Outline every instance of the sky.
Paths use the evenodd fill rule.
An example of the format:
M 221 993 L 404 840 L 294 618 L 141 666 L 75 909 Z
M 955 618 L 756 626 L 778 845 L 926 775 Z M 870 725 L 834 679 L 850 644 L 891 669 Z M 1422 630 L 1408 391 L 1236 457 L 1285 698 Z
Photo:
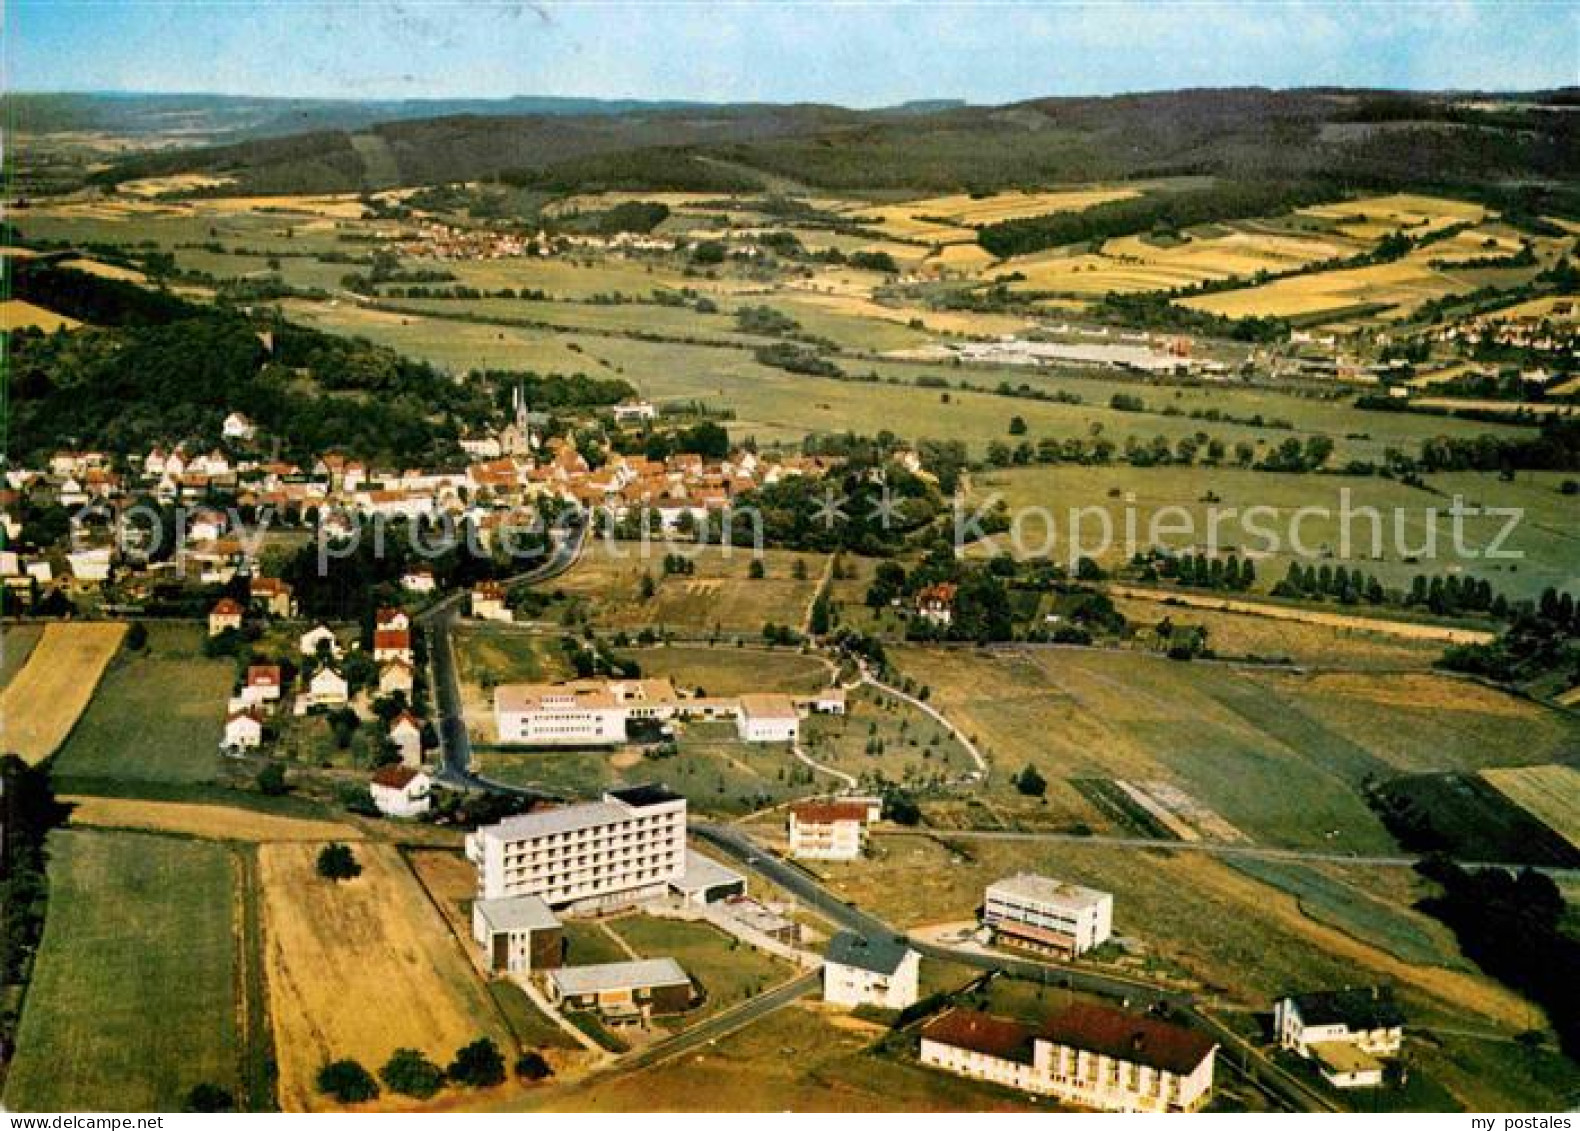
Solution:
M 1513 90 L 1580 85 L 1580 0 L 1160 0 L 1005 2 L 854 0 L 581 0 L 533 3 L 445 0 L 7 0 L 3 16 L 5 89 L 35 91 L 193 92 L 288 97 L 379 99 L 538 95 L 714 101 L 818 101 L 865 108 L 934 97 L 994 104 L 1032 97 L 1234 85 Z

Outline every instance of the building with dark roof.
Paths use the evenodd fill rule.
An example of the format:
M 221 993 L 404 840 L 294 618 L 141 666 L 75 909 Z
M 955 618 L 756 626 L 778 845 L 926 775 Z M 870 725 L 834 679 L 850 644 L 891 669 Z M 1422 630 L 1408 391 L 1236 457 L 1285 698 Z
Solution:
M 1387 986 L 1366 986 L 1298 993 L 1286 996 L 1274 1004 L 1274 1028 L 1280 1046 L 1315 1062 L 1327 1082 L 1338 1088 L 1375 1087 L 1383 1083 L 1383 1059 L 1398 1056 L 1402 1046 L 1404 1016 Z
M 889 1009 L 903 1009 L 915 1003 L 919 996 L 919 977 L 920 955 L 902 938 L 884 935 L 868 937 L 849 931 L 839 931 L 828 943 L 823 970 L 824 997 L 829 1003 L 852 1007 L 869 1004 Z
M 1105 1111 L 1148 1112 L 1194 1111 L 1210 1098 L 1217 1045 L 1210 1038 L 1190 1028 L 1145 1015 L 1094 1004 L 1074 1004 L 1037 1025 L 956 1008 L 927 1023 L 920 1032 L 922 1063 L 969 1078 L 985 1080 L 1034 1094 L 1053 1096 L 1065 1103 Z

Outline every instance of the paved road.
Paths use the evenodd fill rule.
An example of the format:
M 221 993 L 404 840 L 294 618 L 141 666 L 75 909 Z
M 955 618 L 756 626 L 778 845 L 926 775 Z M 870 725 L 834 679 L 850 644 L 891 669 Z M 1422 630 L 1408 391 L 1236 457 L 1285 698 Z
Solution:
M 487 790 L 529 797 L 547 797 L 540 792 L 484 778 L 470 771 L 471 745 L 465 722 L 451 636 L 468 593 L 460 591 L 445 598 L 416 616 L 417 624 L 429 633 L 429 653 L 443 762 L 436 778 L 445 785 Z M 557 539 L 549 557 L 533 569 L 502 580 L 504 585 L 539 582 L 561 575 L 574 564 L 585 546 L 590 526 L 580 523 L 569 536 Z
M 1206 841 L 1187 841 L 1132 836 L 1086 835 L 1053 832 L 970 829 L 911 831 L 876 830 L 876 835 L 887 837 L 917 836 L 944 839 L 1017 841 L 1082 844 L 1132 849 L 1158 849 L 1201 852 L 1215 855 L 1386 868 L 1413 868 L 1421 861 L 1420 856 L 1370 855 Z M 1464 868 L 1500 868 L 1517 872 L 1528 867 L 1557 879 L 1580 879 L 1580 869 L 1513 863 L 1455 860 Z
M 605 1071 L 611 1074 L 624 1073 L 656 1065 L 708 1045 L 781 1009 L 818 989 L 821 984 L 821 972 L 814 971 L 799 976 L 762 993 L 741 1004 L 707 1018 L 676 1035 L 622 1056 Z M 587 1079 L 596 1079 L 600 1072 Z

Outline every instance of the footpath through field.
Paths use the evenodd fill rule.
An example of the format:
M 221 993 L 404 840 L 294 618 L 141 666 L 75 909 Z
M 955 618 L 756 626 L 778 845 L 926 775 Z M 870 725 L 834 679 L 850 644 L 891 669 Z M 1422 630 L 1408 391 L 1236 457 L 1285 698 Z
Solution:
M 1107 589 L 1110 594 L 1135 599 L 1330 627 L 1368 632 L 1415 640 L 1437 641 L 1448 644 L 1485 644 L 1495 639 L 1495 632 L 1297 608 L 1236 598 L 1143 588 L 1124 584 L 1108 584 Z

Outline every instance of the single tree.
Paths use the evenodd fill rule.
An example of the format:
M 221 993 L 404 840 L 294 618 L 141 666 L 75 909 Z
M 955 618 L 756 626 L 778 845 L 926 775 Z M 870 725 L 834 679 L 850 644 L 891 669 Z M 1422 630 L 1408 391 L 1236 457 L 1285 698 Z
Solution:
M 184 1110 L 189 1112 L 214 1113 L 235 1111 L 235 1102 L 230 1092 L 212 1083 L 203 1082 L 193 1087 L 187 1095 Z
M 551 1068 L 541 1053 L 534 1050 L 529 1050 L 520 1056 L 515 1065 L 515 1074 L 522 1079 L 532 1081 L 542 1080 L 553 1074 Z
M 334 843 L 324 846 L 317 857 L 317 870 L 320 876 L 335 881 L 354 879 L 362 873 L 362 867 L 356 860 L 352 849 L 345 844 Z
M 256 779 L 257 788 L 263 795 L 272 797 L 284 795 L 289 789 L 289 785 L 284 767 L 277 763 L 268 763 L 258 773 Z

